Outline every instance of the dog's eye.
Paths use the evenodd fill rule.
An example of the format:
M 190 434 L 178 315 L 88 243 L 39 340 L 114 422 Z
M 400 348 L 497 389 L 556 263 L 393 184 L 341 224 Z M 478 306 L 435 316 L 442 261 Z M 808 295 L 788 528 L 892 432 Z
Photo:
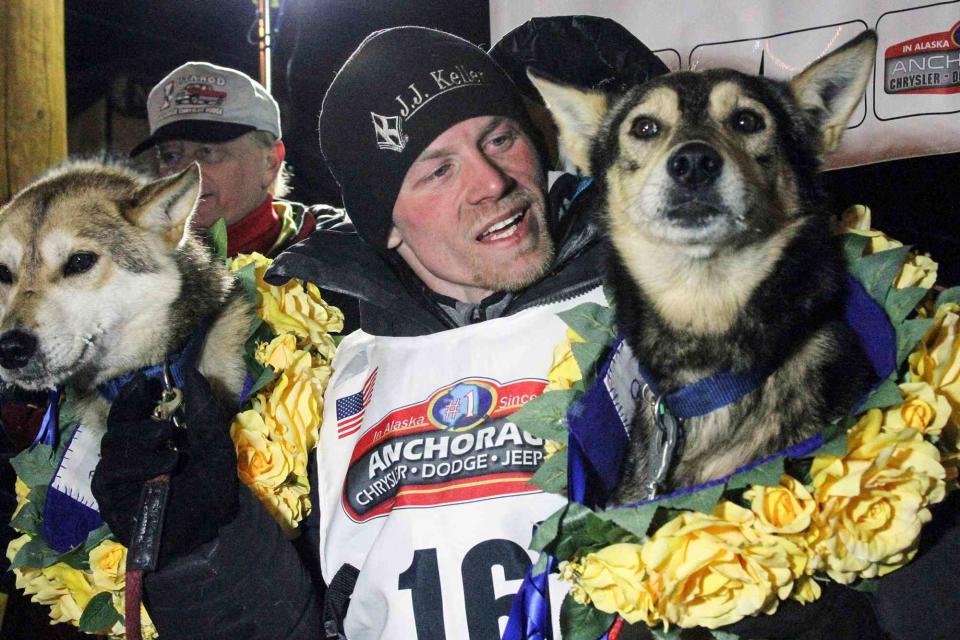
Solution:
M 646 117 L 638 117 L 633 122 L 630 129 L 630 134 L 635 137 L 642 139 L 648 139 L 657 136 L 660 132 L 660 125 L 653 119 Z
M 731 120 L 732 128 L 743 133 L 755 133 L 764 129 L 765 125 L 763 120 L 760 115 L 750 110 L 741 110 L 733 114 Z
M 63 271 L 64 276 L 68 276 L 80 274 L 89 271 L 96 263 L 98 259 L 98 255 L 90 252 L 79 252 L 71 255 L 64 266 Z
M 5 284 L 12 284 L 13 280 L 13 276 L 10 270 L 6 265 L 0 264 L 0 283 Z

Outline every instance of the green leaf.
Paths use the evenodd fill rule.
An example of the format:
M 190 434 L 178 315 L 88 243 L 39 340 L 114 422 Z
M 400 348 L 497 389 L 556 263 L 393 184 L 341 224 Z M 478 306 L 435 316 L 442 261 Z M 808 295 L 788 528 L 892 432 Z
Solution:
M 102 542 L 113 535 L 107 524 L 104 524 L 89 533 L 83 546 L 83 550 L 87 555 Z
M 727 483 L 727 489 L 733 490 L 753 485 L 770 486 L 778 486 L 784 470 L 784 457 L 779 457 L 773 460 L 747 472 L 734 475 Z
M 847 436 L 845 431 L 841 430 L 831 437 L 825 436 L 826 440 L 822 446 L 810 454 L 812 457 L 831 456 L 843 456 L 847 451 Z
M 946 303 L 955 303 L 960 304 L 960 286 L 952 287 L 940 292 L 936 299 L 936 307 Z
M 673 627 L 667 631 L 663 626 L 661 626 L 650 628 L 653 637 L 659 640 L 679 640 L 682 629 L 678 627 Z
M 567 459 L 563 452 L 559 452 L 544 460 L 530 481 L 547 492 L 564 495 L 567 487 Z
M 691 494 L 660 500 L 656 504 L 661 507 L 671 507 L 677 509 L 695 510 L 704 513 L 710 513 L 720 498 L 724 490 L 724 485 L 720 484 L 715 486 L 700 490 Z
M 863 285 L 866 290 L 874 299 L 882 304 L 885 300 L 888 292 L 908 254 L 910 248 L 905 246 L 879 252 L 854 261 L 850 266 L 850 272 Z
M 602 547 L 615 542 L 627 539 L 629 534 L 613 522 L 603 520 L 600 516 L 584 506 L 577 503 L 570 503 L 564 516 L 560 522 L 556 543 L 552 548 L 553 555 L 559 560 L 567 560 L 586 551 Z
M 582 605 L 578 603 L 568 594 L 561 605 L 560 616 L 561 637 L 565 640 L 598 640 L 610 627 L 616 618 L 616 614 L 602 612 L 589 605 Z
M 622 508 L 614 508 L 598 514 L 602 518 L 610 520 L 627 531 L 637 536 L 639 539 L 643 539 L 647 534 L 649 527 L 658 507 L 658 503 L 649 503 L 638 507 Z
M 875 579 L 863 579 L 850 586 L 855 590 L 867 593 L 875 593 L 879 587 L 879 581 Z
M 603 344 L 610 345 L 616 335 L 613 325 L 613 316 L 610 308 L 596 303 L 583 303 L 575 307 L 557 314 L 563 321 L 588 343 Z
M 718 630 L 715 629 L 710 632 L 713 636 L 715 640 L 740 640 L 741 636 L 737 634 L 731 632 Z
M 52 549 L 40 538 L 34 538 L 23 545 L 14 558 L 10 566 L 10 569 L 26 567 L 38 569 L 53 565 L 60 560 L 60 555 Z
M 104 632 L 118 622 L 122 622 L 123 618 L 113 605 L 112 597 L 110 592 L 102 592 L 90 599 L 79 620 L 79 630 L 88 633 L 95 633 Z
M 541 554 L 538 558 L 534 565 L 532 569 L 532 575 L 536 576 L 544 572 L 547 568 L 547 564 L 549 557 L 547 554 Z
M 572 390 L 546 391 L 540 396 L 530 401 L 510 416 L 510 420 L 523 430 L 531 434 L 545 439 L 557 441 L 566 444 L 568 436 L 567 431 L 566 414 L 569 407 L 580 394 Z
M 897 327 L 896 335 L 897 341 L 897 354 L 896 367 L 899 368 L 909 354 L 914 349 L 933 323 L 933 319 L 914 319 L 910 320 L 906 320 Z
M 560 524 L 567 511 L 566 505 L 541 522 L 535 529 L 529 548 L 535 551 L 542 551 L 548 547 L 557 537 L 559 533 Z
M 207 232 L 208 238 L 216 256 L 225 260 L 227 257 L 227 250 L 228 242 L 226 221 L 222 218 L 218 218 L 209 228 Z
M 42 535 L 42 509 L 32 502 L 27 502 L 14 518 L 10 519 L 10 526 L 19 531 L 26 533 L 35 538 Z
M 842 250 L 848 265 L 862 259 L 864 250 L 868 242 L 868 237 L 857 234 L 849 233 L 841 236 L 842 246 Z
M 861 413 L 874 408 L 884 408 L 899 404 L 903 401 L 903 397 L 895 380 L 892 378 L 883 381 L 870 395 L 863 404 L 856 410 Z
M 45 444 L 39 444 L 32 449 L 27 448 L 9 461 L 17 474 L 26 485 L 31 488 L 38 486 L 48 486 L 57 468 L 57 460 L 51 447 Z
M 591 378 L 595 377 L 595 372 L 602 358 L 609 350 L 609 346 L 605 344 L 591 343 L 572 343 L 571 348 L 574 358 L 584 378 Z
M 239 283 L 246 298 L 252 303 L 258 302 L 258 295 L 256 285 L 256 265 L 253 263 L 249 263 L 233 273 Z
M 896 326 L 909 316 L 915 309 L 917 305 L 925 296 L 928 290 L 921 287 L 910 287 L 901 289 L 892 288 L 888 291 L 884 305 L 884 308 L 890 318 L 892 324 Z

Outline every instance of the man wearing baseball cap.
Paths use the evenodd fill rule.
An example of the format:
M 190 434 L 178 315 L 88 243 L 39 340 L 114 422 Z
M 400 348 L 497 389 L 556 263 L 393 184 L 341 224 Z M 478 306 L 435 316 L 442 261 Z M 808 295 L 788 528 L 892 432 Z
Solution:
M 147 102 L 150 136 L 131 151 L 131 157 L 155 147 L 161 175 L 171 175 L 197 161 L 201 166 L 202 194 L 193 222 L 206 229 L 221 217 L 227 224 L 229 254 L 259 252 L 271 256 L 308 235 L 316 225 L 314 214 L 301 204 L 279 199 L 286 193 L 284 156 L 279 110 L 276 102 L 259 83 L 240 71 L 203 62 L 189 62 L 172 71 L 151 90 Z

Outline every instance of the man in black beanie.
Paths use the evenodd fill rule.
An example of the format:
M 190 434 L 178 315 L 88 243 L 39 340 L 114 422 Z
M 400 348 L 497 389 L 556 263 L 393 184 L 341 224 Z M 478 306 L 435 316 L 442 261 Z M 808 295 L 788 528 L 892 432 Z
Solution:
M 266 279 L 276 284 L 295 277 L 360 300 L 360 329 L 340 343 L 325 398 L 310 525 L 304 546 L 316 554 L 329 592 L 321 606 L 322 579 L 312 580 L 311 559 L 298 556 L 242 485 L 236 518 L 221 524 L 219 538 L 205 543 L 171 560 L 145 580 L 145 600 L 163 638 L 445 638 L 498 639 L 521 580 L 534 560 L 527 550 L 533 523 L 546 517 L 565 502 L 528 483 L 544 458 L 543 441 L 518 430 L 508 416 L 544 389 L 555 346 L 566 338 L 566 326 L 556 314 L 583 302 L 605 303 L 600 288 L 600 258 L 596 231 L 585 212 L 592 195 L 589 180 L 565 173 L 549 185 L 541 145 L 513 82 L 484 51 L 457 36 L 419 27 L 402 27 L 373 33 L 355 51 L 331 84 L 320 113 L 320 146 L 342 189 L 345 216 L 318 222 L 318 231 L 277 258 Z M 146 477 L 114 478 L 100 500 L 109 503 L 111 493 L 136 492 Z M 556 588 L 552 618 L 556 626 L 564 588 Z

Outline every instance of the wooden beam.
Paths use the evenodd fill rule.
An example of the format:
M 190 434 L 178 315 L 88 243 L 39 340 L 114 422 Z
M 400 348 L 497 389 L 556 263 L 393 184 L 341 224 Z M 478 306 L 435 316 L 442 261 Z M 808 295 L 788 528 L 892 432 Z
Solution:
M 64 50 L 64 9 L 62 0 L 1 0 L 0 5 L 0 151 L 0 202 L 5 202 L 37 173 L 62 161 L 67 156 L 65 55 Z

